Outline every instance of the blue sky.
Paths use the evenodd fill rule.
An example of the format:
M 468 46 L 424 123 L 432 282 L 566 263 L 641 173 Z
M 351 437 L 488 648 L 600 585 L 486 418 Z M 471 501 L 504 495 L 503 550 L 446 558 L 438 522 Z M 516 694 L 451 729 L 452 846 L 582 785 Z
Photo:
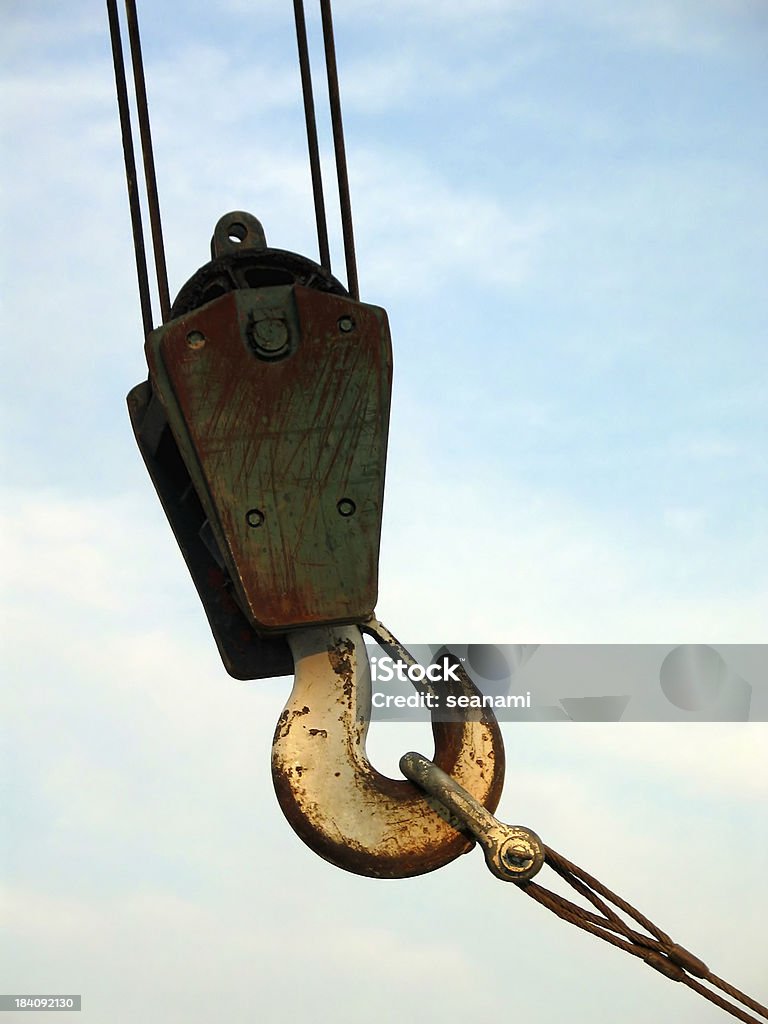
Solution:
M 750 0 L 630 0 L 335 3 L 334 7 L 362 297 L 388 308 L 396 353 L 378 613 L 396 634 L 429 642 L 757 643 L 764 639 L 766 608 L 766 132 L 768 14 Z M 148 1021 L 209 1021 L 213 998 L 222 1019 L 247 1021 L 256 989 L 270 1021 L 310 1021 L 328 1004 L 339 1022 L 516 1010 L 538 1021 L 608 1019 L 611 1000 L 622 999 L 628 1024 L 656 1017 L 690 1023 L 722 1019 L 687 992 L 566 927 L 486 875 L 479 853 L 421 880 L 379 884 L 344 874 L 311 856 L 280 818 L 268 776 L 269 744 L 288 681 L 242 684 L 227 678 L 131 437 L 123 396 L 146 375 L 104 5 L 5 0 L 3 6 L 3 158 L 4 512 L 10 837 L 6 877 L 11 941 L 1 988 L 82 990 L 93 1022 L 137 1018 L 133 979 L 156 1000 Z M 764 725 L 544 726 L 515 728 L 505 727 L 510 774 L 501 809 L 617 889 L 727 978 L 759 991 L 759 916 L 764 914 L 766 739 Z M 252 210 L 275 246 L 316 255 L 290 3 L 190 2 L 139 5 L 172 292 L 204 262 L 214 222 L 231 208 Z M 385 724 L 370 736 L 374 763 L 394 774 L 399 753 L 429 742 L 421 727 Z M 700 852 L 717 846 L 732 836 L 739 867 L 727 883 Z M 331 202 L 335 269 L 344 266 Z

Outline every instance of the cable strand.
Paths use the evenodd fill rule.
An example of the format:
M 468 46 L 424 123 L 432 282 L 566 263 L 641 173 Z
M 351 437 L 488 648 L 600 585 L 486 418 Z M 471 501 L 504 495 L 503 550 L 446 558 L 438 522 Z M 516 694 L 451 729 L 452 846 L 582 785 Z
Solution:
M 729 1002 L 702 982 L 715 986 L 768 1021 L 768 1008 L 711 973 L 705 964 L 677 944 L 664 932 L 628 903 L 586 872 L 547 846 L 544 860 L 561 878 L 590 902 L 601 914 L 597 914 L 532 881 L 517 884 L 518 888 L 562 919 L 643 960 L 650 966 L 672 980 L 681 982 L 703 997 L 746 1024 L 764 1024 L 740 1007 Z M 650 934 L 645 935 L 628 926 L 604 900 L 608 901 L 630 917 Z
M 359 291 L 349 185 L 345 149 L 338 77 L 330 0 L 320 0 L 320 5 L 324 44 L 336 168 L 338 184 L 348 288 L 351 295 L 355 300 L 359 300 Z
M 146 336 L 154 329 L 140 204 L 138 191 L 134 148 L 119 19 L 116 0 L 106 0 L 118 106 L 129 206 L 132 229 L 137 278 L 143 327 Z
M 146 88 L 141 47 L 137 10 L 135 0 L 125 0 L 130 50 L 132 65 L 141 146 L 155 268 L 162 321 L 167 322 L 170 316 L 170 300 L 154 159 Z
M 320 263 L 327 272 L 331 274 L 331 265 L 318 139 L 305 18 L 303 0 L 294 0 L 294 9 L 299 65 L 301 80 L 307 140 L 320 259 Z

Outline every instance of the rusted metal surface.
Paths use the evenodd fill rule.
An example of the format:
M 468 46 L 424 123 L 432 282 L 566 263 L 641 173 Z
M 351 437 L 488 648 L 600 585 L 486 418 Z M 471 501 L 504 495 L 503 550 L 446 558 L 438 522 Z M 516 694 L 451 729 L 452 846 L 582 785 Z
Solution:
M 316 623 L 363 621 L 371 614 L 377 597 L 379 545 L 391 382 L 391 344 L 384 310 L 298 286 L 236 290 L 151 333 L 146 347 L 152 380 L 246 617 L 259 632 L 282 631 Z
M 267 247 L 265 231 L 260 221 L 248 212 L 239 210 L 230 212 L 222 216 L 216 224 L 211 242 L 211 256 L 213 260 L 246 250 L 266 251 Z
M 313 623 L 364 621 L 373 612 L 378 586 L 378 560 L 391 383 L 391 346 L 385 311 L 352 301 L 343 286 L 318 264 L 294 253 L 268 248 L 261 223 L 245 211 L 233 211 L 218 220 L 211 246 L 212 259 L 181 290 L 171 310 L 172 321 L 151 334 L 146 347 L 151 379 L 131 391 L 127 401 L 138 444 L 200 595 L 227 671 L 241 680 L 291 673 L 292 657 L 283 632 Z
M 373 877 L 405 877 L 433 871 L 471 849 L 475 843 L 432 808 L 418 788 L 408 781 L 386 778 L 369 763 L 365 750 L 371 695 L 370 670 L 361 631 L 353 626 L 302 630 L 288 636 L 295 663 L 295 685 L 275 731 L 272 766 L 275 791 L 284 814 L 301 839 L 327 861 L 352 872 Z M 494 716 L 483 713 L 463 722 L 433 722 L 435 762 L 480 803 L 493 812 L 500 798 L 504 773 L 503 742 Z M 473 695 L 478 692 L 463 672 L 456 692 Z
M 293 674 L 293 658 L 284 637 L 261 637 L 253 629 L 233 596 L 233 585 L 215 549 L 211 546 L 206 517 L 167 423 L 164 410 L 152 393 L 149 382 L 145 382 L 132 389 L 128 396 L 129 414 L 139 448 L 200 597 L 226 671 L 237 679 L 248 680 Z
M 181 288 L 171 308 L 171 318 L 175 319 L 229 292 L 237 289 L 299 284 L 319 292 L 348 296 L 347 291 L 339 281 L 315 262 L 292 252 L 271 248 L 238 247 L 217 256 L 198 270 Z

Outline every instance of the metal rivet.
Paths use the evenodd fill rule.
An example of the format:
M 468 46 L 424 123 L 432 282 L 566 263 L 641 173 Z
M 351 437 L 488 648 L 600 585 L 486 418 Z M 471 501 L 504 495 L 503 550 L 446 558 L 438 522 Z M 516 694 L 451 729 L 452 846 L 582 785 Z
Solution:
M 245 516 L 248 526 L 254 528 L 260 527 L 264 523 L 265 517 L 263 512 L 257 508 L 253 508 L 248 511 Z
M 200 330 L 191 330 L 186 336 L 186 341 L 189 348 L 193 350 L 199 350 L 206 344 L 206 336 Z
M 355 320 L 349 315 L 344 315 L 338 319 L 338 328 L 343 333 L 349 333 L 355 330 Z
M 356 512 L 356 506 L 355 502 L 347 498 L 342 498 L 337 504 L 337 509 L 340 515 L 344 517 L 350 517 Z

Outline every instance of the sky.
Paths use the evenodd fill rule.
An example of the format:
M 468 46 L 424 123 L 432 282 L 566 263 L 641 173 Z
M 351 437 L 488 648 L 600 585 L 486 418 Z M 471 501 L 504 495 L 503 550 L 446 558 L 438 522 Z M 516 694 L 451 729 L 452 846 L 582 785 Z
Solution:
M 758 0 L 537 0 L 335 2 L 334 11 L 362 299 L 388 309 L 396 359 L 377 613 L 396 634 L 422 643 L 762 643 L 766 610 L 766 131 L 768 12 Z M 237 682 L 225 675 L 193 588 L 131 437 L 124 395 L 146 375 L 105 8 L 94 0 L 2 0 L 2 205 L 4 657 L 4 788 L 2 992 L 83 993 L 83 1020 L 94 1024 L 238 1022 L 443 1020 L 516 1013 L 536 1022 L 659 1019 L 705 1024 L 726 1018 L 689 991 L 553 917 L 489 875 L 477 850 L 431 876 L 387 882 L 354 877 L 314 857 L 283 821 L 269 780 L 269 744 L 291 681 Z M 634 904 L 721 975 L 763 1000 L 768 735 L 765 723 L 503 723 L 509 773 L 498 816 L 528 827 Z M 206 261 L 213 225 L 226 210 L 247 209 L 262 220 L 271 245 L 317 257 L 291 7 L 288 0 L 138 3 L 172 294 Z M 377 722 L 368 741 L 372 763 L 397 778 L 401 752 L 432 747 L 426 725 Z M 316 14 L 307 4 L 323 146 L 329 153 Z M 344 277 L 331 161 L 324 161 L 335 272 Z

